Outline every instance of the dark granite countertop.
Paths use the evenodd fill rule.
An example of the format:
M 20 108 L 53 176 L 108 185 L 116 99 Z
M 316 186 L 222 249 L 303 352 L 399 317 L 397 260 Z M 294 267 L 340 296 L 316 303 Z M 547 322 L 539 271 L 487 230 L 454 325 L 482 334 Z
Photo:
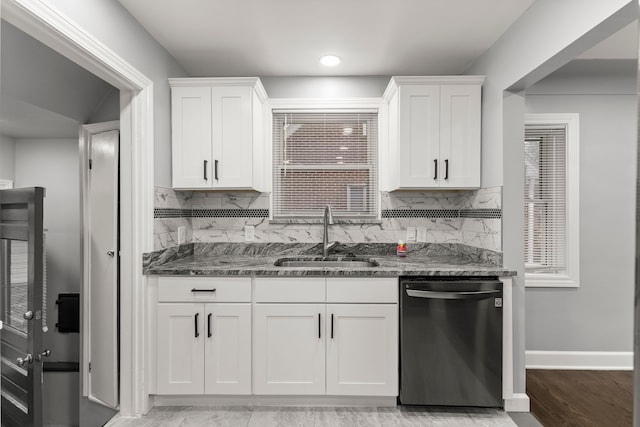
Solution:
M 274 262 L 280 258 L 320 259 L 321 245 L 314 244 L 258 243 L 243 244 L 239 243 L 196 243 L 145 254 L 143 260 L 143 273 L 151 275 L 252 276 L 310 276 L 361 277 L 436 276 L 514 276 L 516 272 L 503 267 L 501 253 L 459 244 L 433 244 L 425 243 L 409 245 L 406 257 L 395 256 L 395 244 L 360 244 L 340 245 L 331 252 L 331 258 L 348 259 L 355 256 L 376 261 L 380 266 L 351 268 L 335 267 L 275 267 Z

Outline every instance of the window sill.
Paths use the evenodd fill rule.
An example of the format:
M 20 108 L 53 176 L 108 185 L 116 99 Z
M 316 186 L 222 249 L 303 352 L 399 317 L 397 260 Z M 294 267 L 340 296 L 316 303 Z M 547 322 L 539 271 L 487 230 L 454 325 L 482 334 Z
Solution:
M 525 287 L 530 288 L 578 288 L 579 286 L 578 280 L 566 275 L 537 274 L 525 274 Z
M 315 218 L 292 218 L 290 219 L 270 219 L 268 224 L 322 224 L 324 223 L 323 219 Z M 383 222 L 379 219 L 372 218 L 364 219 L 358 219 L 354 218 L 346 219 L 340 219 L 336 218 L 333 225 L 347 225 L 370 224 L 380 224 Z

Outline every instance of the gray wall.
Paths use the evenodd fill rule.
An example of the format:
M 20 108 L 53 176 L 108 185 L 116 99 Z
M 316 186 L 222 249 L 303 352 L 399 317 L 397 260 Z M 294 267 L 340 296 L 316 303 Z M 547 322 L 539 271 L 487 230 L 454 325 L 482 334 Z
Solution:
M 0 179 L 14 180 L 14 169 L 15 147 L 15 140 L 7 136 L 0 135 Z
M 170 102 L 170 94 L 167 77 L 183 77 L 187 75 L 183 68 L 166 52 L 128 12 L 119 2 L 110 0 L 83 0 L 80 6 L 76 0 L 50 0 L 51 4 L 74 22 L 144 74 L 154 82 L 154 143 L 155 185 L 171 187 Z
M 362 77 L 265 77 L 261 78 L 263 84 L 270 98 L 340 98 L 353 97 L 360 98 L 381 97 L 385 89 L 389 82 L 390 76 L 366 76 Z
M 635 249 L 635 205 L 637 98 L 635 91 L 636 62 L 609 70 L 603 65 L 594 70 L 597 74 L 586 74 L 590 61 L 576 61 L 568 67 L 527 90 L 525 105 L 527 113 L 580 113 L 580 287 L 576 289 L 554 289 L 526 288 L 526 349 L 554 351 L 632 351 L 633 337 L 633 312 Z
M 525 193 L 522 186 L 523 162 L 523 126 L 524 98 L 518 92 L 559 68 L 581 53 L 630 23 L 637 18 L 637 2 L 625 0 L 594 1 L 572 0 L 557 1 L 540 0 L 533 3 L 529 9 L 467 70 L 466 74 L 479 74 L 487 76 L 483 87 L 482 148 L 482 187 L 503 186 L 503 239 L 504 265 L 519 272 L 514 279 L 514 393 L 525 393 L 525 299 L 524 280 L 522 202 Z
M 21 139 L 16 142 L 15 159 L 15 187 L 41 186 L 46 188 L 46 195 L 44 203 L 44 228 L 46 229 L 47 291 L 48 330 L 43 337 L 44 348 L 49 348 L 53 352 L 49 361 L 70 361 L 77 362 L 79 358 L 79 333 L 62 334 L 57 332 L 55 325 L 57 318 L 57 308 L 55 303 L 58 293 L 80 293 L 80 270 L 79 185 L 78 140 L 33 140 Z M 53 374 L 45 373 L 44 381 L 48 392 L 44 394 L 45 423 L 56 425 L 77 425 L 79 416 L 78 409 L 78 373 L 65 373 Z

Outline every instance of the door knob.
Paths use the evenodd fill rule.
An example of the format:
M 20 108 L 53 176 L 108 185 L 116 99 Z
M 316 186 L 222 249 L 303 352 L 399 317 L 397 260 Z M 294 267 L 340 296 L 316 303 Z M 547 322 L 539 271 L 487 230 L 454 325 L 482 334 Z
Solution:
M 114 250 L 108 250 L 107 253 L 108 256 L 113 257 L 114 257 L 115 253 Z
M 33 312 L 30 310 L 23 314 L 23 318 L 26 320 L 31 320 L 33 317 Z
M 47 349 L 46 348 L 43 352 L 37 355 L 36 354 L 36 359 L 38 362 L 42 360 L 43 357 L 49 357 L 51 354 L 51 350 Z
M 20 358 L 20 357 L 16 359 L 17 366 L 21 367 L 24 366 L 25 362 L 26 364 L 30 364 L 33 362 L 33 358 L 31 354 L 27 354 L 24 358 Z

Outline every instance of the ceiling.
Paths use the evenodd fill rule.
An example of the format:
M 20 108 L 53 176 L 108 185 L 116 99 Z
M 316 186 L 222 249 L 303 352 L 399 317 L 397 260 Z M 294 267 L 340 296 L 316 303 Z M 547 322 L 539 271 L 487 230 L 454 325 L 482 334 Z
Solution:
M 502 35 L 505 30 L 532 4 L 533 0 L 288 0 L 190 0 L 154 2 L 151 8 L 148 0 L 118 0 L 184 68 L 190 76 L 297 76 L 340 75 L 344 76 L 461 74 Z M 344 62 L 334 68 L 324 68 L 319 63 L 319 58 L 327 53 L 340 56 Z

